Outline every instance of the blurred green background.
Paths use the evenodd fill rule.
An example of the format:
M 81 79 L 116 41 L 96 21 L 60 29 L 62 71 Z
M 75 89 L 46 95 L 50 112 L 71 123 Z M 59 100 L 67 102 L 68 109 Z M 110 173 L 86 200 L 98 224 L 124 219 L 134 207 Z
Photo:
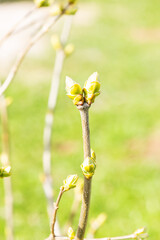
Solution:
M 83 7 L 92 17 L 92 21 L 85 15 L 84 19 L 87 23 L 82 25 L 74 24 L 69 40 L 74 44 L 76 49 L 73 55 L 66 59 L 61 80 L 60 88 L 54 121 L 52 144 L 52 172 L 55 190 L 55 196 L 57 196 L 59 187 L 66 175 L 76 173 L 82 177 L 80 165 L 83 160 L 83 155 L 80 118 L 79 113 L 65 94 L 65 75 L 69 76 L 82 84 L 94 71 L 98 71 L 101 79 L 101 94 L 92 106 L 90 112 L 91 145 L 97 155 L 97 166 L 96 173 L 93 179 L 91 205 L 89 219 L 96 217 L 100 212 L 105 212 L 108 217 L 106 222 L 97 232 L 96 237 L 117 236 L 131 233 L 139 227 L 146 226 L 152 240 L 160 239 L 159 223 L 160 219 L 160 73 L 160 2 L 156 0 L 137 0 L 131 1 L 101 0 L 91 1 L 80 1 L 79 12 Z M 5 94 L 13 98 L 13 102 L 9 109 L 9 119 L 11 139 L 11 154 L 13 169 L 12 179 L 14 192 L 14 216 L 15 240 L 42 239 L 48 236 L 49 230 L 45 199 L 40 178 L 42 171 L 43 133 L 44 121 L 55 55 L 48 40 L 48 46 L 43 58 L 27 57 L 16 78 Z M 67 221 L 73 197 L 73 190 L 66 193 L 60 205 L 58 215 L 61 226 Z M 4 224 L 3 209 L 4 205 L 3 194 L 3 180 L 0 180 L 0 239 L 4 239 Z M 73 227 L 76 231 L 79 213 L 78 213 Z

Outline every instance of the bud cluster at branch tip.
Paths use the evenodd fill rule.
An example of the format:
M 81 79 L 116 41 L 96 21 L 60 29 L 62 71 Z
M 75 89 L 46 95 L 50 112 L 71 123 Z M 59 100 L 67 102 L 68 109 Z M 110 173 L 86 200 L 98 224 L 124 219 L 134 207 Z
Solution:
M 0 170 L 0 178 L 8 177 L 11 176 L 11 167 L 9 166 L 5 167 L 1 167 Z
M 100 93 L 100 83 L 99 76 L 97 72 L 94 72 L 88 79 L 85 83 L 83 89 L 81 89 L 80 85 L 71 79 L 72 78 L 66 77 L 66 86 L 67 96 L 71 98 L 72 99 L 74 104 L 77 105 L 83 105 L 84 101 L 85 102 L 89 105 L 93 104 L 97 95 L 98 96 Z M 77 86 L 80 86 L 78 87 L 79 91 L 77 91 Z M 72 91 L 72 95 L 71 93 Z
M 85 158 L 82 164 L 81 163 L 81 168 L 84 176 L 88 179 L 89 179 L 94 175 L 96 167 L 96 156 L 94 151 L 92 149 L 91 152 L 92 150 L 91 157 L 89 157 Z
M 100 85 L 99 76 L 97 72 L 94 72 L 88 79 L 85 83 L 84 86 L 84 93 L 86 101 L 89 105 L 94 102 L 94 101 L 97 95 L 98 96 L 100 94 L 99 89 L 100 89 Z
M 76 174 L 74 175 L 69 175 L 63 182 L 63 184 L 61 188 L 63 191 L 67 191 L 71 189 L 76 187 L 76 183 L 78 179 L 78 175 Z
M 83 105 L 84 101 L 83 96 L 83 92 L 81 86 L 70 78 L 68 77 L 66 77 L 66 86 L 67 96 L 72 99 L 74 104 L 76 105 L 80 104 Z
M 67 233 L 68 236 L 70 240 L 73 240 L 75 238 L 75 234 L 73 229 L 71 228 L 73 227 L 69 227 Z
M 50 10 L 50 15 L 53 16 L 61 15 L 62 13 L 68 15 L 74 15 L 77 11 L 78 9 L 76 3 L 75 5 L 76 1 L 72 0 L 73 1 L 69 0 L 68 3 L 69 4 L 67 8 L 63 3 L 57 3 L 52 6 Z

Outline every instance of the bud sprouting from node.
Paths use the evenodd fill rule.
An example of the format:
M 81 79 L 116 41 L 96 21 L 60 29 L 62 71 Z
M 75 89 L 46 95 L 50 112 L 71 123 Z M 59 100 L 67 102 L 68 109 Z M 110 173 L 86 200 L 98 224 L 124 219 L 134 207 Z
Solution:
M 76 187 L 76 183 L 78 179 L 78 175 L 76 174 L 74 175 L 69 175 L 63 182 L 63 186 L 62 187 L 64 191 L 67 191 L 71 189 Z
M 67 44 L 64 49 L 64 52 L 66 56 L 69 56 L 73 53 L 74 49 L 74 45 L 70 43 L 71 44 Z
M 71 228 L 73 227 L 69 227 L 68 230 L 67 234 L 70 240 L 73 240 L 75 238 L 75 234 L 73 229 Z
M 84 175 L 87 179 L 90 179 L 94 174 L 96 167 L 95 161 L 91 158 L 89 157 L 87 157 L 83 162 L 81 165 L 81 168 Z
M 96 164 L 96 155 L 93 149 L 91 149 L 91 157 Z
M 54 49 L 57 50 L 61 49 L 62 48 L 62 44 L 61 44 L 59 36 L 57 34 L 53 34 L 55 35 L 52 35 L 51 39 L 51 43 Z
M 93 103 L 97 95 L 98 96 L 100 94 L 99 89 L 100 89 L 100 85 L 99 76 L 97 72 L 94 72 L 88 79 L 85 83 L 84 86 L 84 90 L 83 88 L 84 92 L 85 100 L 89 105 Z
M 83 92 L 80 85 L 71 79 L 72 78 L 66 77 L 66 86 L 67 96 L 72 99 L 74 104 L 76 105 L 83 104 Z
M 11 176 L 11 166 L 6 166 L 8 167 L 1 167 L 0 170 L 0 178 L 8 177 Z

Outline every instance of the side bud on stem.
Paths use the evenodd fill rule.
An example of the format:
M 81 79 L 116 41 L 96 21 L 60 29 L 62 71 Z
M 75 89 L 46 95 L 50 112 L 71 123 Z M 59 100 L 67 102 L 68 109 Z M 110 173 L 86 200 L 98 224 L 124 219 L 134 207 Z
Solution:
M 100 89 L 100 85 L 99 76 L 97 72 L 96 72 L 92 74 L 85 83 L 83 89 L 81 89 L 80 85 L 72 80 L 71 78 L 67 77 L 66 78 L 66 86 L 67 96 L 72 99 L 74 104 L 77 105 L 83 105 L 84 101 L 85 102 L 89 105 L 93 104 L 97 95 L 98 96 L 100 94 L 99 89 Z
M 73 227 L 69 227 L 68 230 L 67 234 L 70 240 L 73 240 L 75 238 L 75 234 L 73 229 L 71 228 Z
M 11 167 L 9 166 L 5 167 L 1 167 L 0 170 L 0 178 L 8 177 L 11 176 Z
M 57 50 L 61 49 L 62 47 L 62 46 L 59 36 L 57 34 L 53 34 L 55 35 L 52 35 L 51 39 L 51 43 L 54 49 Z
M 81 167 L 83 173 L 86 178 L 89 179 L 93 176 L 96 168 L 96 164 L 94 160 L 92 158 L 88 157 L 87 157 L 82 164 Z

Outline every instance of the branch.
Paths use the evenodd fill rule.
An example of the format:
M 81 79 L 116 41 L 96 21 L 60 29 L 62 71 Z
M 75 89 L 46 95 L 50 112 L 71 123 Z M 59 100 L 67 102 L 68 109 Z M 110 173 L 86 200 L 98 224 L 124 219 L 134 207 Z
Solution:
M 134 233 L 132 234 L 123 236 L 113 237 L 97 238 L 84 238 L 84 240 L 129 240 L 133 239 L 138 240 L 141 238 L 137 238 L 139 237 Z M 54 240 L 71 240 L 67 237 L 54 237 Z M 44 240 L 53 240 L 53 238 L 51 234 L 47 239 Z M 147 238 L 147 235 L 146 236 Z
M 8 76 L 3 84 L 0 88 L 0 97 L 3 93 L 8 87 L 15 76 L 24 58 L 33 45 L 43 36 L 46 34 L 57 21 L 66 11 L 70 5 L 71 4 L 67 4 L 66 6 L 61 13 L 54 18 L 52 18 L 45 24 L 43 26 L 38 33 L 33 36 L 27 45 L 22 51 L 19 56 L 17 60 L 11 69 L 11 70 L 8 75 Z
M 44 142 L 43 163 L 44 179 L 43 184 L 43 188 L 46 196 L 47 202 L 47 206 L 49 218 L 52 219 L 53 207 L 53 188 L 52 184 L 51 167 L 51 141 L 52 131 L 54 116 L 54 111 L 56 106 L 59 87 L 60 78 L 63 66 L 63 64 L 65 56 L 63 49 L 60 49 L 56 51 L 56 55 L 55 62 L 52 79 L 50 93 L 49 92 L 48 109 L 45 119 L 44 136 L 43 135 Z M 61 36 L 61 42 L 64 46 L 66 43 L 70 32 L 72 19 L 70 16 L 67 16 L 66 20 L 65 20 Z M 60 231 L 58 225 L 56 225 L 55 232 L 56 236 L 60 234 Z
M 48 15 L 42 19 L 42 15 L 41 18 L 39 18 L 29 22 L 30 23 L 26 24 L 23 26 L 14 31 L 12 35 L 14 35 L 18 34 L 22 32 L 30 27 L 33 27 L 35 25 L 42 26 L 43 25 L 42 22 L 43 24 L 45 19 L 46 20 L 49 16 Z
M 30 10 L 20 19 L 19 20 L 9 31 L 9 32 L 6 33 L 2 38 L 1 40 L 0 38 L 0 47 L 4 42 L 5 40 L 11 36 L 19 25 L 21 25 L 21 23 L 33 13 L 33 12 L 38 8 L 34 6 L 31 10 Z
M 81 210 L 78 228 L 76 236 L 76 240 L 82 240 L 84 236 L 88 218 L 89 207 L 90 203 L 91 185 L 91 179 L 92 178 L 88 179 L 84 176 L 84 188 L 83 193 Z M 89 115 L 88 117 L 89 105 L 86 103 L 85 103 L 81 106 L 77 106 L 80 112 L 82 125 L 83 139 L 84 157 L 85 160 L 88 157 L 90 157 L 90 140 L 89 121 Z
M 51 231 L 53 239 L 55 236 L 55 229 L 54 231 L 55 227 L 56 217 L 59 204 L 59 203 L 64 192 L 64 190 L 61 186 L 60 190 L 57 200 L 54 206 L 53 218 L 52 222 Z
M 8 122 L 8 118 L 6 102 L 4 96 L 1 96 L 0 99 L 0 112 L 1 116 L 2 132 L 2 147 L 3 151 L 1 159 L 2 163 L 4 167 L 10 165 L 9 156 L 10 156 L 9 141 L 9 135 Z M 4 179 L 4 183 L 5 201 L 5 210 L 6 228 L 6 239 L 8 240 L 12 240 L 14 239 L 13 232 L 13 201 L 12 188 L 11 179 L 10 177 Z

